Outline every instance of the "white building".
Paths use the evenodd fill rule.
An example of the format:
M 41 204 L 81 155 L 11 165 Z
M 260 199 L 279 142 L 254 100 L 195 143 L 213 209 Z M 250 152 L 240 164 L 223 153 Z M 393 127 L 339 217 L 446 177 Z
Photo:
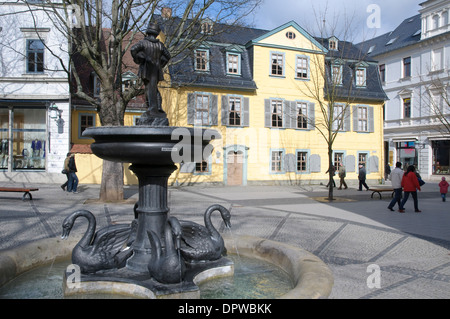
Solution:
M 450 108 L 444 100 L 448 93 L 450 58 L 450 23 L 449 19 L 450 7 L 450 0 L 430 0 L 419 4 L 423 7 L 418 14 L 405 20 L 393 31 L 368 41 L 364 42 L 358 45 L 368 52 L 369 56 L 379 62 L 380 75 L 384 89 L 389 99 L 385 105 L 384 134 L 386 158 L 392 167 L 398 161 L 402 162 L 406 170 L 406 165 L 414 164 L 424 178 L 441 178 L 437 175 L 449 174 L 450 162 L 450 131 L 444 127 L 439 119 L 443 114 L 450 115 Z
M 48 14 L 39 9 L 38 5 L 43 0 L 15 1 L 17 0 L 0 1 L 0 147 L 0 181 L 29 182 L 45 182 L 58 181 L 65 177 L 61 173 L 65 157 L 70 147 L 70 101 L 68 77 L 60 62 L 68 63 L 68 40 L 55 27 Z

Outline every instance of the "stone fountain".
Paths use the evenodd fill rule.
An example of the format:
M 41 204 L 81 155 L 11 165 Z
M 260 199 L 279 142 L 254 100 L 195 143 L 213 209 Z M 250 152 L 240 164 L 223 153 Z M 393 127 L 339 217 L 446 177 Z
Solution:
M 167 200 L 168 177 L 178 168 L 174 163 L 202 161 L 212 153 L 211 141 L 221 137 L 217 131 L 194 128 L 175 127 L 169 126 L 167 116 L 161 107 L 161 96 L 157 88 L 158 81 L 162 80 L 162 70 L 171 57 L 164 45 L 156 37 L 159 33 L 159 26 L 149 22 L 146 37 L 131 48 L 131 53 L 135 62 L 140 65 L 139 74 L 145 85 L 148 110 L 140 118 L 136 126 L 124 127 L 93 127 L 85 130 L 82 136 L 94 138 L 95 142 L 91 146 L 92 152 L 102 159 L 116 162 L 131 163 L 130 169 L 135 173 L 139 181 L 139 200 L 129 214 L 134 212 L 136 219 L 129 225 L 112 225 L 95 232 L 95 219 L 89 211 L 75 211 L 63 223 L 63 237 L 67 237 L 77 217 L 87 217 L 90 226 L 84 237 L 74 248 L 72 254 L 72 262 L 79 267 L 81 275 L 77 284 L 66 285 L 66 294 L 89 291 L 104 286 L 106 282 L 136 286 L 158 297 L 175 294 L 187 297 L 192 293 L 196 294 L 198 289 L 192 280 L 200 273 L 214 269 L 219 269 L 219 273 L 233 273 L 233 263 L 224 257 L 225 249 L 223 238 L 211 225 L 209 218 L 214 211 L 219 211 L 225 223 L 229 226 L 230 214 L 224 207 L 217 205 L 208 208 L 205 213 L 205 226 L 186 221 L 182 221 L 170 216 Z M 72 273 L 67 273 L 68 280 Z

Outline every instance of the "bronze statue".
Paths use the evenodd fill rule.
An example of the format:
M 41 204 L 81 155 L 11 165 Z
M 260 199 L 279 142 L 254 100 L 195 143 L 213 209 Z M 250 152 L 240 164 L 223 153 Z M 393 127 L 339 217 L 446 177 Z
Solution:
M 138 121 L 137 125 L 168 126 L 167 114 L 162 110 L 162 99 L 158 87 L 158 82 L 164 80 L 163 75 L 163 69 L 167 64 L 171 57 L 169 52 L 162 42 L 155 38 L 160 34 L 160 29 L 158 24 L 150 22 L 146 32 L 146 37 L 131 48 L 131 54 L 135 63 L 139 64 L 139 71 L 138 75 L 143 81 L 145 85 L 146 99 L 148 109 L 141 117 Z

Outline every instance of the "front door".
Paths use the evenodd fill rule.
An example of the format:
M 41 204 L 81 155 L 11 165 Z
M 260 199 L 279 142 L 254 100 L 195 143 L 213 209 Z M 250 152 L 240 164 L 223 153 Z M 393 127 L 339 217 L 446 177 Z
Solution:
M 243 175 L 243 153 L 240 151 L 230 151 L 227 155 L 227 185 L 242 185 Z

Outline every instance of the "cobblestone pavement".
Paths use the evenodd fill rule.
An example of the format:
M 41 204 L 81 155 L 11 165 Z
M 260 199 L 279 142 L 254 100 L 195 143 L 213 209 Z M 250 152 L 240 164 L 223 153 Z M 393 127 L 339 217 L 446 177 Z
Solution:
M 219 187 L 194 186 L 188 187 L 172 187 L 169 191 L 169 205 L 172 215 L 197 222 L 203 223 L 203 213 L 210 204 L 221 204 L 230 209 L 232 216 L 232 235 L 249 235 L 286 243 L 300 247 L 317 255 L 329 266 L 334 275 L 334 284 L 330 299 L 387 299 L 428 298 L 445 299 L 450 297 L 450 203 L 441 201 L 436 183 L 427 183 L 419 194 L 419 207 L 423 213 L 414 213 L 412 199 L 406 203 L 406 213 L 391 212 L 387 208 L 391 195 L 384 192 L 382 200 L 376 195 L 372 199 L 370 191 L 358 191 L 354 188 L 334 191 L 335 199 L 331 203 L 324 199 L 328 193 L 324 186 L 265 186 Z M 33 193 L 33 200 L 22 201 L 22 193 L 0 193 L 0 249 L 9 249 L 34 240 L 60 236 L 62 220 L 69 214 L 78 209 L 87 209 L 96 215 L 98 228 L 117 222 L 130 222 L 133 217 L 133 206 L 138 198 L 137 186 L 125 187 L 125 202 L 118 204 L 97 202 L 99 187 L 95 185 L 80 185 L 78 194 L 69 194 L 61 190 L 59 185 L 38 184 L 39 191 Z M 86 225 L 81 222 L 75 224 L 73 232 L 83 232 Z M 221 224 L 217 213 L 215 223 L 219 229 Z M 378 272 L 382 277 L 375 277 Z

